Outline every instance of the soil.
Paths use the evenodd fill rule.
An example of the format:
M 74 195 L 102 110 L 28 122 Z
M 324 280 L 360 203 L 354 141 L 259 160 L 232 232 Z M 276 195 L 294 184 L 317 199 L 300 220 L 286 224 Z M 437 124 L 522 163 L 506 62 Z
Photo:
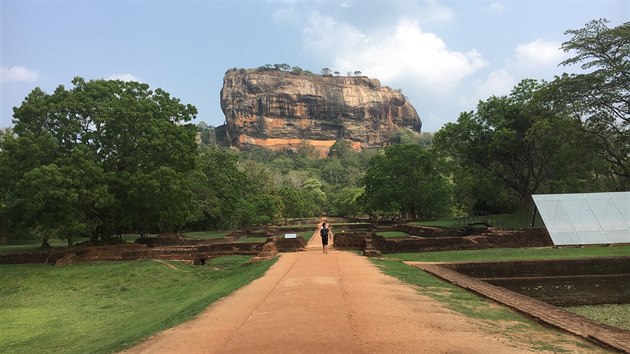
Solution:
M 284 253 L 265 275 L 227 297 L 217 301 L 196 318 L 154 336 L 124 353 L 377 353 L 509 353 L 546 352 L 540 348 L 541 343 L 554 344 L 549 350 L 563 350 L 575 353 L 593 353 L 593 346 L 577 337 L 545 329 L 535 333 L 501 332 L 501 326 L 494 322 L 472 319 L 449 310 L 442 304 L 420 293 L 418 289 L 383 274 L 364 257 L 354 253 L 331 249 L 328 254 L 322 253 L 320 234 L 314 234 L 305 252 Z

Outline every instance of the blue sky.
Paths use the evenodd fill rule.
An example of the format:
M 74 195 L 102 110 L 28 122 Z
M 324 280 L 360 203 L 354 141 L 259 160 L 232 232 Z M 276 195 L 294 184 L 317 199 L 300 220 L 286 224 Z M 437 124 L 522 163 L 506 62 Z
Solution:
M 556 1 L 464 1 L 113 1 L 20 1 L 0 0 L 1 76 L 0 127 L 11 126 L 12 107 L 20 105 L 26 95 L 37 86 L 50 93 L 59 85 L 71 86 L 70 81 L 76 76 L 92 79 L 118 78 L 145 82 L 153 88 L 162 88 L 183 102 L 195 105 L 199 112 L 196 120 L 217 126 L 225 122 L 218 100 L 224 74 L 229 68 L 253 68 L 266 64 L 285 63 L 318 73 L 324 66 L 343 73 L 358 70 L 388 86 L 402 90 L 417 110 L 423 122 L 423 131 L 437 131 L 444 123 L 456 120 L 460 112 L 474 110 L 478 100 L 508 93 L 515 84 L 525 78 L 552 79 L 554 75 L 580 69 L 557 66 L 567 55 L 559 50 L 560 43 L 569 39 L 564 33 L 567 29 L 579 29 L 592 19 L 607 18 L 612 28 L 630 20 L 630 0 Z

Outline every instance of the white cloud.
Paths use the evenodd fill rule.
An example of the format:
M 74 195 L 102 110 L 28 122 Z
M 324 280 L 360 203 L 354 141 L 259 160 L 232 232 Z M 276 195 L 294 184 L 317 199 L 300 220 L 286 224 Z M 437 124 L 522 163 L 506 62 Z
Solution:
M 32 82 L 37 81 L 39 77 L 37 73 L 23 66 L 18 66 L 6 67 L 2 66 L 0 70 L 0 82 Z
M 344 2 L 340 4 L 341 7 L 346 9 L 350 8 L 350 5 L 348 3 Z
M 459 85 L 461 80 L 488 64 L 474 48 L 466 52 L 450 51 L 443 40 L 433 33 L 423 32 L 416 21 L 400 20 L 395 28 L 381 29 L 370 34 L 364 33 L 347 24 L 337 22 L 332 18 L 315 14 L 304 31 L 306 47 L 322 59 L 333 63 L 331 69 L 343 72 L 359 70 L 365 75 L 378 78 L 388 85 L 396 84 L 406 88 L 418 89 L 433 95 L 443 96 Z
M 483 82 L 476 87 L 476 95 L 478 99 L 484 100 L 492 96 L 499 96 L 509 94 L 516 83 L 516 79 L 505 69 L 502 69 L 491 72 Z
M 140 80 L 130 73 L 127 73 L 123 74 L 114 74 L 108 77 L 106 80 L 114 80 L 129 81 L 133 81 L 140 82 Z
M 525 69 L 540 69 L 541 66 L 546 67 L 556 66 L 567 56 L 563 51 L 559 49 L 561 44 L 558 42 L 538 39 L 531 42 L 517 45 L 514 51 L 514 59 L 511 63 L 516 66 Z
M 495 3 L 497 2 L 489 4 L 489 7 L 491 11 L 497 13 L 501 13 L 505 11 L 506 9 L 505 5 L 504 5 L 501 3 Z

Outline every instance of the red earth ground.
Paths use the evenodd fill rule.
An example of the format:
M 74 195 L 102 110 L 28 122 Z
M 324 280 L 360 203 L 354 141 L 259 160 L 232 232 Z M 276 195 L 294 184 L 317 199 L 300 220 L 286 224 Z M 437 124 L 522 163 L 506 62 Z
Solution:
M 469 318 L 422 294 L 421 290 L 382 273 L 367 259 L 355 253 L 330 250 L 328 254 L 322 254 L 320 237 L 316 231 L 304 252 L 284 253 L 265 275 L 227 297 L 217 301 L 196 318 L 155 335 L 124 353 L 485 353 L 538 353 L 558 350 L 576 353 L 607 352 L 605 350 L 574 336 L 543 327 L 525 331 L 503 331 L 511 324 Z

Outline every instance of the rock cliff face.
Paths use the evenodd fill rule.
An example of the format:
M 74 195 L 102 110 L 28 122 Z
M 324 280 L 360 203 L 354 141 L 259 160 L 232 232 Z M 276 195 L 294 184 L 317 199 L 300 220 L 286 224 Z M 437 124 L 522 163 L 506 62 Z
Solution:
M 230 145 L 239 148 L 252 145 L 275 149 L 291 149 L 300 144 L 307 143 L 317 148 L 324 157 L 336 140 L 343 139 L 350 141 L 355 149 L 378 147 L 384 146 L 387 134 L 400 128 L 407 128 L 420 132 L 421 122 L 417 112 L 401 93 L 380 85 L 378 80 L 365 77 L 324 76 L 312 74 L 297 74 L 275 70 L 232 69 L 226 72 L 221 93 L 221 107 L 225 115 L 227 139 Z

